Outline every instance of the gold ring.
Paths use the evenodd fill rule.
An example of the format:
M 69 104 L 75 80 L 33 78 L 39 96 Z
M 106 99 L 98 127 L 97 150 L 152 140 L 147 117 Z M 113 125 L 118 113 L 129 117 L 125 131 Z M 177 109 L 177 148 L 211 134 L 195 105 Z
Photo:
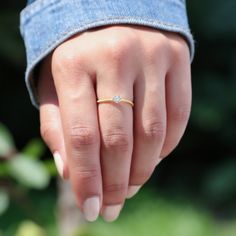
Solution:
M 122 103 L 120 102 L 126 103 L 132 106 L 134 106 L 134 103 L 131 101 L 127 99 L 122 98 L 118 95 L 116 95 L 112 98 L 108 98 L 102 99 L 97 100 L 97 103 L 109 103 L 109 102 Z

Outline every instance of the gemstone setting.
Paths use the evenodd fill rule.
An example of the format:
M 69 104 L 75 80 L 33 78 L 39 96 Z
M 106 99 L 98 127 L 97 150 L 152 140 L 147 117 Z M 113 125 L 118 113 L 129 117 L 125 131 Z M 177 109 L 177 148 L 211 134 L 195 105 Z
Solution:
M 121 101 L 121 97 L 118 95 L 117 95 L 113 97 L 113 101 L 116 103 L 119 103 Z

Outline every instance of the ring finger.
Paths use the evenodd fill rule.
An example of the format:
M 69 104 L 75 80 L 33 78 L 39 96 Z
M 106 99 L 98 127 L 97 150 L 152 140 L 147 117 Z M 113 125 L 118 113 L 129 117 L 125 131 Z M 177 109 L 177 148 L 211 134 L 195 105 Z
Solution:
M 131 160 L 133 145 L 133 123 L 132 106 L 127 103 L 118 103 L 111 102 L 99 104 L 98 108 L 101 139 L 101 165 L 103 177 L 103 207 L 102 212 L 103 218 L 107 221 L 112 221 L 117 218 L 122 207 L 124 200 L 126 197 L 129 179 Z M 133 100 L 133 82 L 128 75 L 128 73 L 120 74 L 111 72 L 108 79 L 103 73 L 103 78 L 97 78 L 97 93 L 98 99 L 111 98 L 115 95 L 120 95 L 120 97 L 130 100 Z

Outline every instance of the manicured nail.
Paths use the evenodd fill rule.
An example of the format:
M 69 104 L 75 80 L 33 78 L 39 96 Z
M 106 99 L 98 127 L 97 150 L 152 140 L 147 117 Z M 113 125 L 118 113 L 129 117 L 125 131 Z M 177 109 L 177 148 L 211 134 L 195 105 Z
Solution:
M 117 205 L 105 206 L 103 210 L 102 215 L 105 221 L 110 222 L 111 222 L 117 219 L 119 215 L 122 208 L 122 207 L 121 203 L 120 205 Z
M 64 164 L 60 154 L 57 152 L 56 151 L 53 155 L 56 166 L 57 169 L 59 174 L 60 174 L 61 178 L 64 178 L 63 174 L 64 170 Z
M 83 205 L 83 212 L 86 220 L 91 222 L 96 220 L 98 217 L 100 210 L 100 204 L 99 197 L 95 196 L 96 197 L 93 197 L 86 199 Z
M 140 190 L 141 186 L 140 186 L 132 185 L 134 186 L 129 186 L 128 191 L 126 198 L 128 199 L 132 198 L 135 194 L 138 194 L 136 193 Z

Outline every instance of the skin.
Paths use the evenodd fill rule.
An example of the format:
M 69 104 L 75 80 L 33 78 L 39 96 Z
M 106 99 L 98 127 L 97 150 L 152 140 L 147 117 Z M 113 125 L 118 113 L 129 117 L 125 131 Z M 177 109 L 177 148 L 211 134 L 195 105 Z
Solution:
M 149 179 L 158 163 L 171 152 L 177 146 L 185 130 L 189 118 L 191 107 L 191 80 L 189 48 L 185 40 L 177 34 L 162 31 L 142 26 L 120 25 L 115 25 L 92 29 L 76 35 L 66 41 L 56 48 L 42 63 L 38 85 L 38 90 L 40 109 L 41 135 L 53 153 L 58 152 L 63 160 L 63 177 L 70 179 L 79 207 L 83 212 L 83 203 L 90 197 L 99 196 L 101 207 L 100 211 L 102 215 L 105 207 L 123 205 L 126 198 L 129 186 L 141 186 Z M 98 105 L 95 100 L 105 98 L 111 98 L 115 95 L 119 95 L 134 102 L 134 107 L 127 104 L 103 103 Z

